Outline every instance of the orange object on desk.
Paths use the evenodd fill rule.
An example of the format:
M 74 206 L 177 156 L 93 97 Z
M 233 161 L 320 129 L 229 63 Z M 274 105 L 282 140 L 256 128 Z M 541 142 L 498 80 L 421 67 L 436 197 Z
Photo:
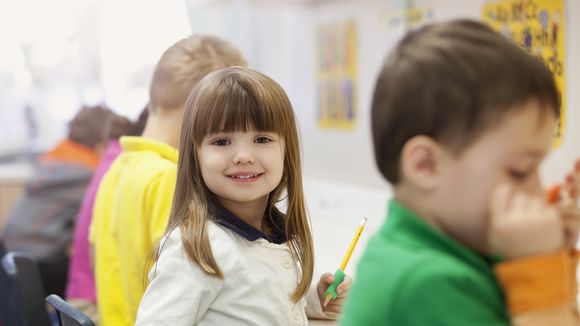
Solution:
M 552 186 L 546 191 L 546 198 L 548 203 L 553 204 L 561 200 L 561 190 L 560 185 L 557 184 Z

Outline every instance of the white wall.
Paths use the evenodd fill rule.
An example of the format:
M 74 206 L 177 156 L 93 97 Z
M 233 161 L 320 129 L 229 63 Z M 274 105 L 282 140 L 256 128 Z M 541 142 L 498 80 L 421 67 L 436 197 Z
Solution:
M 324 270 L 334 270 L 340 262 L 362 216 L 369 218 L 368 226 L 354 255 L 352 264 L 356 263 L 369 236 L 375 232 L 384 220 L 387 199 L 392 195 L 390 189 L 376 170 L 372 153 L 369 118 L 370 103 L 375 79 L 385 55 L 402 34 L 401 30 L 388 29 L 385 17 L 401 11 L 406 1 L 400 0 L 360 0 L 312 1 L 312 5 L 304 5 L 310 1 L 280 1 L 279 2 L 255 1 L 221 1 L 219 5 L 194 6 L 188 1 L 193 31 L 215 33 L 233 40 L 247 54 L 251 66 L 264 72 L 279 82 L 288 93 L 298 117 L 302 140 L 306 194 L 315 237 L 318 268 Z M 316 117 L 316 29 L 321 24 L 354 20 L 358 30 L 358 104 L 359 119 L 354 131 L 331 131 L 318 129 Z M 563 145 L 549 157 L 542 169 L 546 182 L 551 183 L 561 178 L 576 157 L 580 156 L 579 134 L 580 96 L 575 90 L 580 86 L 580 64 L 571 58 L 580 58 L 580 1 L 568 0 L 567 21 L 568 45 L 567 61 L 568 87 L 566 132 Z M 415 6 L 433 8 L 435 21 L 463 17 L 479 19 L 483 0 L 416 0 Z M 355 268 L 349 267 L 349 273 L 353 273 Z
M 386 23 L 387 16 L 401 11 L 408 1 L 402 0 L 185 0 L 191 31 L 220 35 L 234 42 L 248 58 L 251 66 L 268 74 L 280 83 L 287 92 L 294 106 L 301 132 L 306 193 L 316 239 L 319 264 L 333 270 L 339 262 L 361 217 L 369 217 L 369 227 L 361 239 L 362 245 L 383 221 L 390 189 L 377 172 L 373 159 L 370 135 L 369 112 L 373 86 L 383 58 L 401 35 L 401 30 L 390 29 Z M 145 4 L 135 0 L 118 3 L 112 0 L 101 0 L 100 5 L 100 51 L 104 89 L 108 98 L 120 107 L 140 109 L 145 91 L 133 94 L 122 76 L 132 74 L 127 67 L 134 62 L 153 63 L 166 46 L 186 35 L 187 29 L 180 0 L 165 1 L 161 10 L 153 4 Z M 316 111 L 316 30 L 321 24 L 355 20 L 358 32 L 358 122 L 353 131 L 330 131 L 318 129 Z M 580 94 L 576 91 L 580 86 L 580 63 L 572 58 L 580 58 L 580 0 L 568 0 L 567 17 L 567 124 L 562 146 L 553 152 L 541 170 L 547 184 L 559 180 L 580 154 Z M 414 0 L 415 6 L 433 8 L 435 21 L 461 17 L 479 19 L 482 0 Z M 12 97 L 0 96 L 0 118 L 16 122 L 21 113 L 9 108 L 20 105 L 22 94 L 13 92 Z M 17 129 L 16 124 L 7 126 L 0 121 L 0 135 L 8 138 L 0 147 L 0 154 L 17 138 L 24 138 L 23 129 Z M 12 38 L 12 32 L 0 33 L 0 39 L 7 43 L 7 39 Z M 149 80 L 145 77 L 140 84 L 144 90 Z M 0 73 L 0 85 L 4 85 L 5 76 Z M 7 65 L 12 66 L 18 63 L 0 64 L 0 71 Z M 31 30 L 44 28 L 30 23 Z M 3 87 L 0 95 L 5 95 L 9 88 Z M 359 248 L 352 259 L 357 260 Z M 48 11 L 41 15 L 52 17 Z M 58 7 L 64 13 L 66 7 Z
M 305 140 L 305 159 L 306 175 L 318 177 L 325 180 L 343 181 L 365 187 L 366 190 L 377 189 L 374 193 L 380 194 L 380 179 L 375 171 L 370 153 L 368 119 L 370 104 L 370 97 L 375 77 L 385 52 L 381 43 L 392 38 L 377 21 L 377 15 L 400 9 L 400 1 L 337 1 L 323 5 L 316 9 L 318 13 L 318 22 L 335 19 L 355 18 L 359 25 L 359 105 L 361 116 L 359 127 L 352 134 L 330 133 L 319 130 L 310 122 L 302 122 L 303 132 Z M 567 3 L 567 55 L 566 59 L 567 75 L 567 123 L 562 145 L 548 157 L 541 169 L 544 181 L 548 184 L 560 181 L 580 154 L 580 93 L 576 92 L 580 85 L 580 63 L 575 58 L 580 58 L 580 1 L 570 0 Z M 358 211 L 363 212 L 370 207 L 371 222 L 366 234 L 361 238 L 363 246 L 369 235 L 375 232 L 380 224 L 375 222 L 377 218 L 382 220 L 381 210 L 387 207 L 374 204 L 381 199 L 380 195 L 372 196 L 358 188 L 344 185 L 343 190 L 335 185 L 329 185 L 326 189 L 334 189 L 336 206 L 341 208 L 336 210 L 334 216 L 354 219 Z M 461 17 L 480 19 L 480 7 L 485 1 L 435 0 L 414 1 L 417 6 L 428 6 L 433 9 L 435 21 Z M 334 256 L 330 239 L 330 232 L 316 230 L 320 266 L 330 266 L 331 260 L 328 256 Z M 324 222 L 316 220 L 327 216 L 324 212 L 330 210 L 323 203 L 328 200 L 313 195 L 309 200 L 313 214 L 313 226 Z M 347 222 L 329 221 L 326 225 L 333 225 L 334 232 L 347 236 Z M 355 262 L 360 255 L 360 251 L 353 256 Z M 389 193 L 385 191 L 385 198 L 389 197 Z M 340 171 L 346 171 L 346 176 Z M 347 189 L 353 191 L 347 194 Z
M 354 1 L 344 0 L 329 2 L 315 8 L 314 25 L 330 21 L 341 21 L 352 18 L 357 21 L 359 33 L 359 104 L 360 120 L 357 129 L 353 132 L 331 132 L 319 130 L 316 126 L 313 114 L 310 121 L 302 121 L 302 133 L 307 141 L 304 145 L 306 174 L 320 178 L 379 188 L 384 185 L 376 170 L 371 156 L 369 121 L 370 98 L 375 77 L 386 52 L 384 44 L 391 46 L 395 34 L 387 32 L 381 20 L 386 14 L 400 11 L 402 1 Z M 547 184 L 561 180 L 565 171 L 569 170 L 573 162 L 580 154 L 580 94 L 574 91 L 580 86 L 580 63 L 572 58 L 580 58 L 580 1 L 568 0 L 567 4 L 567 97 L 566 101 L 567 115 L 567 123 L 562 145 L 549 156 L 542 168 L 542 174 Z M 436 21 L 458 18 L 467 18 L 480 19 L 481 5 L 486 2 L 482 0 L 461 1 L 457 0 L 423 0 L 414 2 L 419 7 L 431 7 L 434 11 L 434 17 Z M 315 110 L 313 101 L 309 110 Z

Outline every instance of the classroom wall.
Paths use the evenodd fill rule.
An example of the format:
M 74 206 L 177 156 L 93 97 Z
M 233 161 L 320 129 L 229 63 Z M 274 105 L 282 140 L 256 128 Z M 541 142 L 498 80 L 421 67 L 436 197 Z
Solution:
M 568 39 L 566 65 L 567 63 L 567 96 L 566 100 L 567 114 L 567 124 L 562 146 L 554 151 L 548 158 L 542 169 L 543 174 L 548 182 L 554 182 L 561 179 L 565 171 L 569 170 L 572 163 L 576 158 L 580 157 L 580 94 L 578 90 L 580 87 L 580 62 L 576 59 L 580 57 L 580 1 L 574 0 L 569 0 L 566 2 L 568 10 L 566 14 Z
M 358 128 L 352 133 L 320 131 L 312 121 L 302 121 L 302 134 L 310 140 L 304 145 L 306 174 L 328 179 L 376 188 L 382 186 L 370 155 L 369 135 L 370 131 L 368 118 L 373 84 L 383 58 L 395 40 L 385 28 L 383 16 L 401 10 L 402 1 L 331 1 L 315 8 L 314 24 L 352 19 L 356 20 L 359 30 L 359 107 L 361 115 Z M 549 156 L 541 170 L 546 184 L 558 181 L 571 166 L 576 157 L 580 156 L 580 94 L 574 91 L 580 86 L 580 64 L 574 58 L 580 57 L 580 1 L 567 1 L 567 11 L 566 15 L 567 25 L 567 85 L 568 89 L 566 101 L 567 113 L 567 124 L 562 145 Z M 440 21 L 455 18 L 469 18 L 480 19 L 480 6 L 486 1 L 434 0 L 414 1 L 416 7 L 429 7 L 433 9 L 435 21 Z M 345 157 L 357 158 L 346 161 Z M 316 148 L 327 148 L 322 152 Z M 315 110 L 314 106 L 310 108 L 306 110 Z M 339 171 L 348 171 L 348 173 L 339 173 Z
M 353 261 L 357 261 L 368 238 L 383 223 L 387 200 L 392 196 L 390 189 L 377 172 L 373 159 L 370 135 L 369 114 L 372 91 L 376 76 L 387 52 L 403 34 L 403 30 L 394 30 L 386 25 L 387 17 L 402 10 L 406 2 L 401 0 L 381 1 L 377 0 L 339 1 L 233 1 L 233 5 L 224 0 L 199 7 L 187 2 L 193 31 L 214 33 L 231 39 L 240 46 L 249 59 L 251 66 L 268 74 L 278 81 L 288 93 L 297 114 L 302 140 L 306 198 L 312 220 L 319 269 L 333 270 L 341 259 L 361 217 L 369 218 L 367 229 L 361 238 L 361 247 L 353 254 Z M 353 131 L 331 131 L 318 128 L 316 113 L 316 31 L 319 25 L 354 20 L 358 30 L 358 122 Z M 575 90 L 580 84 L 580 64 L 571 58 L 580 57 L 580 1 L 568 1 L 567 20 L 568 45 L 567 62 L 568 87 L 567 110 L 567 126 L 563 144 L 548 158 L 541 171 L 548 184 L 560 179 L 576 157 L 580 156 L 579 131 L 580 124 L 579 95 Z M 461 17 L 479 19 L 483 0 L 418 0 L 414 2 L 417 7 L 430 7 L 433 11 L 433 20 L 438 21 Z
M 390 28 L 386 22 L 388 16 L 401 11 L 408 1 L 402 0 L 194 0 L 184 0 L 191 32 L 217 34 L 234 42 L 249 59 L 250 66 L 266 73 L 279 82 L 287 92 L 295 110 L 301 134 L 306 197 L 312 221 L 320 265 L 333 269 L 348 246 L 348 240 L 362 216 L 369 218 L 369 226 L 361 239 L 362 245 L 384 220 L 387 200 L 391 197 L 391 190 L 376 171 L 371 148 L 369 113 L 372 92 L 375 79 L 385 55 L 402 34 L 404 30 Z M 320 25 L 354 20 L 358 31 L 357 98 L 358 122 L 352 131 L 321 130 L 317 124 L 316 56 L 316 32 Z M 177 0 L 161 12 L 150 6 L 140 8 L 146 10 L 135 13 L 143 24 L 151 20 L 154 25 L 140 29 L 138 24 L 123 24 L 124 16 L 115 14 L 118 7 L 114 1 L 106 2 L 99 11 L 103 26 L 100 31 L 102 46 L 110 49 L 101 51 L 103 69 L 102 78 L 105 92 L 113 100 L 127 91 L 126 83 L 114 76 L 122 71 L 123 64 L 138 60 L 157 58 L 160 54 L 158 50 L 140 53 L 123 49 L 128 44 L 149 42 L 143 35 L 154 35 L 152 42 L 156 41 L 155 47 L 164 48 L 178 38 L 180 5 Z M 580 85 L 580 64 L 572 58 L 580 58 L 580 1 L 568 0 L 566 17 L 567 27 L 567 125 L 562 146 L 554 151 L 542 168 L 542 174 L 548 184 L 560 179 L 576 157 L 580 156 L 580 94 L 576 91 Z M 430 7 L 433 11 L 435 21 L 461 17 L 479 18 L 483 0 L 414 0 L 414 4 L 420 8 Z M 0 96 L 0 119 L 5 120 L 22 113 L 2 109 L 21 101 L 15 92 L 12 98 Z M 24 131 L 11 126 L 0 129 L 0 135 L 8 138 Z M 120 109 L 131 107 L 132 102 L 118 99 Z M 10 141 L 0 145 L 0 154 L 9 149 L 8 145 L 16 143 Z M 118 22 L 120 31 L 106 26 L 110 21 Z M 144 74 L 138 85 L 147 85 L 149 76 Z M 124 39 L 113 40 L 113 35 L 125 35 Z M 142 100 L 139 95 L 135 106 L 138 110 Z M 138 6 L 136 1 L 132 1 L 124 7 Z M 7 211 L 4 199 L 0 204 Z M 157 20 L 145 18 L 159 16 Z M 353 257 L 356 262 L 358 250 Z M 147 32 L 141 36 L 139 30 Z M 3 88 L 2 95 L 8 91 Z
M 316 23 L 345 19 L 355 19 L 359 27 L 359 84 L 360 90 L 359 107 L 362 114 L 359 128 L 351 133 L 329 133 L 316 128 L 310 123 L 302 122 L 302 134 L 309 139 L 305 146 L 306 176 L 315 176 L 320 179 L 340 181 L 345 184 L 342 188 L 331 184 L 327 188 L 335 192 L 334 200 L 341 209 L 334 213 L 348 220 L 364 207 L 375 207 L 366 213 L 371 216 L 369 227 L 361 242 L 365 243 L 369 235 L 375 232 L 382 221 L 381 213 L 387 206 L 374 205 L 376 200 L 381 200 L 380 196 L 370 197 L 368 192 L 381 193 L 381 184 L 377 182 L 378 176 L 370 158 L 368 142 L 370 97 L 375 77 L 386 51 L 393 43 L 394 36 L 385 31 L 384 25 L 377 23 L 377 16 L 401 9 L 400 1 L 338 1 L 327 3 L 317 8 L 315 17 Z M 570 169 L 574 160 L 580 156 L 580 94 L 576 91 L 580 85 L 580 63 L 573 58 L 580 58 L 580 1 L 568 0 L 566 18 L 567 24 L 567 96 L 566 100 L 567 116 L 567 123 L 562 145 L 550 154 L 540 170 L 543 178 L 547 185 L 562 180 L 564 173 Z M 432 7 L 436 21 L 462 17 L 479 19 L 482 1 L 436 0 L 415 1 L 416 6 Z M 310 200 L 314 222 L 328 210 L 315 195 Z M 319 235 L 317 245 L 323 246 L 318 250 L 324 250 L 321 265 L 330 264 L 325 258 L 333 250 L 325 247 L 330 237 L 326 235 Z M 348 223 L 341 222 L 336 229 L 344 233 Z M 360 189 L 347 195 L 349 189 L 357 189 L 347 184 L 356 184 Z M 388 188 L 384 193 L 386 198 L 391 197 Z M 354 256 L 354 261 L 358 259 L 360 252 Z M 319 147 L 328 149 L 320 152 Z M 349 171 L 346 175 L 339 171 Z M 388 45 L 381 48 L 380 43 Z M 377 217 L 381 222 L 377 223 Z M 361 186 L 367 193 L 363 192 Z
M 230 4 L 224 1 L 199 7 L 190 4 L 189 8 L 193 31 L 215 33 L 234 40 L 244 51 L 250 60 L 250 65 L 274 77 L 287 91 L 294 105 L 300 125 L 303 142 L 305 176 L 379 189 L 388 188 L 377 173 L 373 160 L 370 138 L 369 117 L 370 100 L 375 79 L 383 58 L 403 33 L 386 28 L 386 17 L 402 10 L 406 1 L 350 0 L 337 1 L 281 1 L 277 2 L 257 1 L 235 1 Z M 359 119 L 353 131 L 320 130 L 316 118 L 316 28 L 323 24 L 355 20 L 358 31 L 358 107 Z M 579 24 L 580 13 L 578 1 L 568 1 L 567 20 L 568 45 L 567 62 L 568 87 L 567 108 L 567 124 L 563 145 L 555 150 L 541 171 L 548 182 L 555 182 L 580 152 L 573 140 L 578 139 L 578 103 L 580 99 L 574 92 L 580 83 L 579 76 L 580 64 L 571 58 L 578 57 L 580 49 Z M 432 0 L 413 1 L 417 7 L 432 8 L 436 21 L 462 17 L 479 19 L 481 5 L 486 1 Z

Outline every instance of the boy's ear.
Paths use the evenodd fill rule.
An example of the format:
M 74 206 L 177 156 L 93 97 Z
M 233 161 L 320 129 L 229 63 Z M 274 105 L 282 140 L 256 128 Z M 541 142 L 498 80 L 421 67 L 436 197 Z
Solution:
M 408 140 L 403 147 L 401 159 L 401 171 L 404 180 L 413 186 L 424 191 L 429 191 L 433 190 L 437 187 L 439 179 L 438 177 L 441 170 L 442 149 L 438 142 L 427 136 L 419 135 Z

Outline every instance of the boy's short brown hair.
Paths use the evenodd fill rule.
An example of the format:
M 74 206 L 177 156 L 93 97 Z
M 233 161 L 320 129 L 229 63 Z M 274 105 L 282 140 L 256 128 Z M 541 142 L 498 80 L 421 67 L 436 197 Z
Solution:
M 239 50 L 226 41 L 213 36 L 201 35 L 193 35 L 179 41 L 166 50 L 161 57 L 156 66 L 150 87 L 150 108 L 160 107 L 167 110 L 176 109 L 182 107 L 194 86 L 207 74 L 215 70 L 232 66 L 243 66 L 247 64 Z
M 109 118 L 113 115 L 113 112 L 104 105 L 97 105 L 95 106 L 85 106 L 81 108 L 68 124 L 68 139 L 69 139 L 85 146 L 94 149 L 99 144 L 105 141 L 103 131 Z
M 544 112 L 552 112 L 559 118 L 560 99 L 558 90 L 552 75 L 541 60 L 528 54 L 524 49 L 506 39 L 482 23 L 469 20 L 457 20 L 429 25 L 407 34 L 389 55 L 383 66 L 375 86 L 372 104 L 372 132 L 376 163 L 383 176 L 394 185 L 400 181 L 400 155 L 405 142 L 417 135 L 427 135 L 458 154 L 476 139 L 481 133 L 495 124 L 508 112 L 528 100 L 535 99 L 539 101 Z

